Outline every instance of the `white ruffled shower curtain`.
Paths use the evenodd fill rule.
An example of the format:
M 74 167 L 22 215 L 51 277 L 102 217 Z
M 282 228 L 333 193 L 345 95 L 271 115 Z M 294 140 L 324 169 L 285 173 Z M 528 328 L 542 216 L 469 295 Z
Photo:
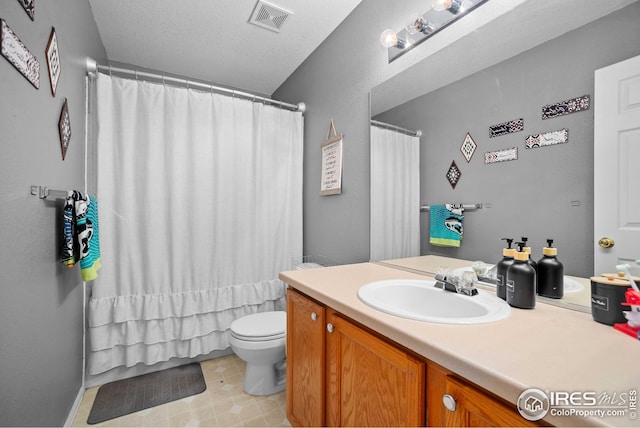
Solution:
M 277 278 L 280 271 L 292 268 L 292 260 L 302 258 L 302 185 L 303 119 L 301 113 L 208 92 L 97 74 L 97 195 L 99 200 L 100 238 L 103 267 L 94 283 L 89 304 L 89 374 L 98 374 L 119 366 L 148 365 L 178 357 L 192 357 L 228 347 L 228 327 L 234 319 L 255 312 L 283 308 L 284 284 Z
M 386 260 L 420 255 L 420 175 L 419 171 L 420 145 L 419 137 L 372 125 L 370 131 L 371 161 L 370 260 Z

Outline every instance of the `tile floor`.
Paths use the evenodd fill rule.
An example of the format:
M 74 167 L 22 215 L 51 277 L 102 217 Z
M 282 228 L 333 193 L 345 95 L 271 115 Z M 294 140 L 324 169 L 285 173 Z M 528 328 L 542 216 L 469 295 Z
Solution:
M 207 387 L 203 393 L 114 419 L 95 425 L 90 425 L 86 422 L 99 387 L 89 388 L 85 393 L 72 427 L 176 427 L 265 426 L 274 427 L 291 426 L 286 418 L 285 404 L 286 400 L 284 392 L 265 397 L 252 396 L 243 392 L 242 385 L 245 368 L 245 363 L 234 355 L 205 361 L 201 365 Z

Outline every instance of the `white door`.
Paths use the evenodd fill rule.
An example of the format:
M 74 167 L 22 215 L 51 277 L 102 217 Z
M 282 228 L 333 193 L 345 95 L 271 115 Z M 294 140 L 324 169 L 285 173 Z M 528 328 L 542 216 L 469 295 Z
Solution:
M 609 272 L 615 272 L 615 265 L 622 263 L 630 264 L 633 275 L 640 274 L 640 267 L 634 261 L 640 258 L 640 55 L 628 60 L 597 70 L 595 74 L 594 113 L 594 239 L 594 274 Z

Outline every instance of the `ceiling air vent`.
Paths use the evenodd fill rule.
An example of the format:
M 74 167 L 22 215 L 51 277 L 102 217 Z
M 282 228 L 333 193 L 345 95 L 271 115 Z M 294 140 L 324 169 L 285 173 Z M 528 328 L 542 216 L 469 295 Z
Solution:
M 256 5 L 249 22 L 250 23 L 275 32 L 279 32 L 282 27 L 292 13 L 280 7 L 274 5 L 262 0 L 259 0 Z

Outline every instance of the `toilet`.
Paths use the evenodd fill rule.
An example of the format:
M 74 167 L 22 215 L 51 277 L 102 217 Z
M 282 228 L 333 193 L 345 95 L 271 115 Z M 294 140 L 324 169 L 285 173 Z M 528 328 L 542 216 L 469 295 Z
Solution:
M 259 396 L 270 395 L 284 390 L 286 386 L 286 361 L 285 357 L 286 329 L 286 311 L 270 311 L 252 314 L 238 319 L 231 323 L 229 341 L 232 350 L 239 358 L 246 362 L 246 370 L 243 384 L 243 388 L 246 393 Z

